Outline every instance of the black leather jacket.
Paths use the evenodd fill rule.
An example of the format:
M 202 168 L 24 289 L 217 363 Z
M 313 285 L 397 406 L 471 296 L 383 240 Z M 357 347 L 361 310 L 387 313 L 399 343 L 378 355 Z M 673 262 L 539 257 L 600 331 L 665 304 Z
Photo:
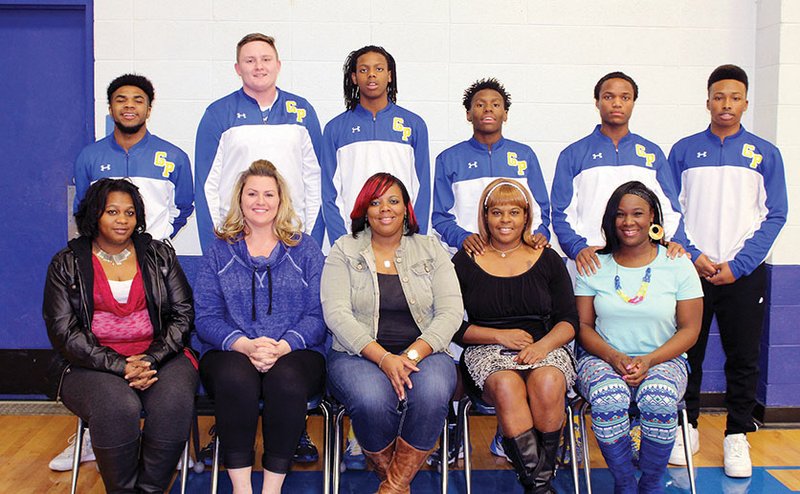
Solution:
M 44 292 L 43 315 L 50 341 L 56 351 L 51 366 L 51 377 L 60 392 L 61 380 L 71 365 L 109 372 L 123 376 L 126 364 L 126 357 L 99 343 L 91 329 L 93 313 L 93 275 L 91 238 L 80 237 L 69 242 L 67 247 L 55 255 L 49 266 Z M 188 283 L 171 246 L 151 238 L 149 234 L 143 233 L 132 236 L 144 285 L 148 312 L 154 331 L 154 340 L 145 353 L 154 368 L 181 352 L 188 344 L 194 318 L 191 288 Z

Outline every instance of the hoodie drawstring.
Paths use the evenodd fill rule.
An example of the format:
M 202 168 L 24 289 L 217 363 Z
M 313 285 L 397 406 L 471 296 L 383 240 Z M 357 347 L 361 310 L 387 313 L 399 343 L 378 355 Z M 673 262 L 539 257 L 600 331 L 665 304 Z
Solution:
M 251 319 L 252 321 L 256 321 L 256 299 L 255 295 L 256 281 L 256 269 L 253 270 L 251 281 L 251 306 L 252 304 Z
M 251 306 L 252 304 L 251 317 L 252 321 L 256 321 L 256 298 L 255 294 L 256 288 L 256 269 L 253 269 L 251 280 Z M 267 314 L 271 316 L 272 312 L 273 286 L 271 275 L 271 269 L 269 265 L 266 267 L 268 282 L 268 290 L 269 302 Z
M 266 313 L 271 316 L 272 310 L 273 288 L 273 286 L 271 276 L 271 269 L 269 265 L 267 265 L 268 288 L 269 300 L 268 312 Z

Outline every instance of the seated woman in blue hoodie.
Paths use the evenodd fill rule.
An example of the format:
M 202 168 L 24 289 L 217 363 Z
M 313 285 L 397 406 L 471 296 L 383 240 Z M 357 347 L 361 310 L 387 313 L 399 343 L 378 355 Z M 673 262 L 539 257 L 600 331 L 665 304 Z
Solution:
M 325 376 L 326 329 L 322 314 L 319 291 L 324 258 L 320 248 L 311 237 L 305 235 L 294 211 L 285 181 L 269 161 L 258 160 L 242 173 L 235 186 L 230 209 L 224 222 L 216 232 L 217 238 L 205 255 L 197 276 L 195 296 L 197 331 L 202 342 L 204 354 L 200 364 L 201 378 L 206 389 L 216 402 L 216 428 L 221 444 L 222 457 L 232 482 L 234 493 L 250 493 L 255 438 L 259 413 L 259 400 L 263 400 L 262 420 L 264 447 L 262 462 L 264 469 L 263 493 L 279 493 L 304 426 L 307 400 L 323 391 Z

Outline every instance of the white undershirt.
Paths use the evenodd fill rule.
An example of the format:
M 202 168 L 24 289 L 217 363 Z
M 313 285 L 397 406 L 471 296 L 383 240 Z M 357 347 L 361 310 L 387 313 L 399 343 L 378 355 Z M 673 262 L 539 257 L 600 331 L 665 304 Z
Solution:
M 133 279 L 124 281 L 108 280 L 111 291 L 113 296 L 118 303 L 123 304 L 127 303 L 133 280 Z

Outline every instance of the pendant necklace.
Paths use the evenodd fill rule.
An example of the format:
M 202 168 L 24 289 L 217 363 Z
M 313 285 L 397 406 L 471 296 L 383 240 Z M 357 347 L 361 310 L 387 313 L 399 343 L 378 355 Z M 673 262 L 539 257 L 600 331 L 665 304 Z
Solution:
M 131 255 L 130 249 L 126 248 L 116 254 L 110 254 L 105 251 L 98 246 L 95 255 L 101 260 L 108 263 L 118 266 L 122 265 Z
M 506 258 L 508 254 L 510 254 L 522 247 L 523 243 L 521 240 L 520 242 L 517 246 L 505 251 L 500 250 L 495 248 L 490 239 L 489 244 L 489 246 L 491 249 L 499 254 L 501 258 Z
M 391 267 L 391 261 L 389 260 L 384 260 L 383 262 L 383 266 L 388 269 L 392 268 Z

